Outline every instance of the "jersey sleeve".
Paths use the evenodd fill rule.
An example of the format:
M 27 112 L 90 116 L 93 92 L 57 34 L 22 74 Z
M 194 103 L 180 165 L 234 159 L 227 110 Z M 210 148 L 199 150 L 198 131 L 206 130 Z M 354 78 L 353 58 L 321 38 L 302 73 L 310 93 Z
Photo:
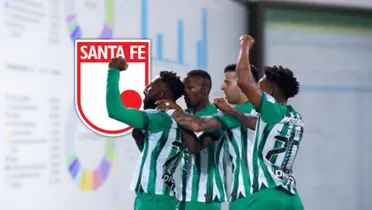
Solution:
M 164 127 L 170 126 L 172 125 L 172 121 L 168 115 L 164 113 L 160 112 L 146 112 L 136 109 L 132 108 L 128 108 L 124 106 L 121 100 L 119 88 L 120 72 L 118 69 L 110 69 L 108 73 L 106 95 L 106 106 L 108 114 L 112 118 L 119 121 L 124 123 L 132 127 L 153 132 L 157 132 L 164 129 Z
M 285 106 L 282 105 L 276 102 L 276 101 L 273 97 L 266 93 L 262 93 L 262 95 L 260 105 L 257 110 L 257 111 L 260 115 L 260 117 L 264 122 L 269 123 L 277 123 L 281 121 L 285 116 Z
M 222 115 L 214 116 L 214 118 L 218 120 L 220 122 L 221 126 L 221 128 L 225 130 L 228 129 L 235 128 L 240 126 L 240 122 L 234 117 L 230 115 L 224 114 Z
M 231 115 L 225 114 L 221 114 L 223 115 L 218 115 L 214 117 L 221 123 L 222 130 L 223 129 L 229 129 L 239 127 L 241 124 L 241 122 L 235 117 Z M 247 104 L 238 105 L 233 108 L 246 114 L 247 114 L 251 113 L 253 109 L 253 105 L 249 103 L 245 103 Z
M 161 131 L 167 128 L 177 128 L 177 124 L 175 122 L 167 113 L 168 112 L 161 112 L 157 110 L 149 109 L 151 110 L 145 110 L 144 112 L 148 118 L 149 126 L 147 129 L 149 131 L 154 133 L 157 132 Z

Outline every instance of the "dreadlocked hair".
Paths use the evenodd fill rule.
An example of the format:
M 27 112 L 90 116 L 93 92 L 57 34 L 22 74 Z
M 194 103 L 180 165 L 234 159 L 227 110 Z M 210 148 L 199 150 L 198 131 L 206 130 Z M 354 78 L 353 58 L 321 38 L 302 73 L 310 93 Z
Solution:
M 265 66 L 264 71 L 266 77 L 269 82 L 275 85 L 279 88 L 283 95 L 286 99 L 291 98 L 295 96 L 299 93 L 300 85 L 297 79 L 291 70 L 287 68 L 283 68 L 283 67 L 279 65 L 280 66 L 272 66 L 274 67 Z
M 169 71 L 161 71 L 160 73 L 160 77 L 162 81 L 166 84 L 172 94 L 173 98 L 176 100 L 178 100 L 184 93 L 184 85 L 180 78 L 175 72 Z

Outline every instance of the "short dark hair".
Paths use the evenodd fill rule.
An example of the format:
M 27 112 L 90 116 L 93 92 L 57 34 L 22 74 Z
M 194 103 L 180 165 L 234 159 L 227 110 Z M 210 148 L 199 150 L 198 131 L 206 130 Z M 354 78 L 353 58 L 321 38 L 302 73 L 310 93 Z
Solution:
M 175 100 L 179 99 L 184 93 L 184 85 L 179 76 L 177 76 L 177 74 L 171 71 L 161 71 L 160 73 L 160 77 L 162 81 L 166 84 L 168 88 Z
M 257 69 L 254 65 L 250 65 L 252 75 L 256 83 L 257 82 L 258 82 L 260 78 L 259 79 L 259 74 Z M 224 70 L 224 73 L 229 72 L 235 72 L 236 70 L 236 66 L 238 65 L 234 64 L 230 64 L 226 66 Z
M 283 68 L 283 67 L 279 65 L 280 66 L 272 66 L 274 67 L 265 66 L 264 71 L 266 77 L 269 82 L 277 86 L 280 90 L 285 98 L 286 99 L 291 98 L 295 96 L 299 93 L 300 85 L 297 79 L 291 70 L 287 68 Z
M 228 64 L 224 69 L 224 73 L 229 72 L 235 72 L 236 70 L 236 66 L 238 65 L 234 64 Z
M 212 80 L 210 74 L 204 70 L 198 69 L 194 69 L 196 70 L 191 70 L 191 71 L 187 73 L 187 77 L 197 77 L 202 79 L 203 81 L 203 86 L 206 87 L 211 88 L 212 86 Z

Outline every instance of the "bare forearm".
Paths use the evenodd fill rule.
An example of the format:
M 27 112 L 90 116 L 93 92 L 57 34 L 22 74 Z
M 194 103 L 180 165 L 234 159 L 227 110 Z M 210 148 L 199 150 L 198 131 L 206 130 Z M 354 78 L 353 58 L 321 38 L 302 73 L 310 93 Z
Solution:
M 182 127 L 188 130 L 193 130 L 193 123 L 197 118 L 191 115 L 188 115 L 182 112 L 177 112 L 177 111 L 172 114 L 172 118 Z
M 253 77 L 251 73 L 250 67 L 249 56 L 249 52 L 246 51 L 246 49 L 241 48 L 240 51 L 237 63 L 237 72 L 238 82 L 243 83 L 255 83 Z
M 209 130 L 218 129 L 222 128 L 220 123 L 217 119 L 213 118 L 200 118 L 182 113 L 178 112 L 174 112 L 172 116 L 173 119 L 179 124 L 183 127 L 189 130 L 196 131 L 202 131 Z
M 251 102 L 254 106 L 255 108 L 259 107 L 260 102 L 261 100 L 261 96 L 262 94 L 253 77 L 251 72 L 249 58 L 249 52 L 245 48 L 241 48 L 237 64 L 237 69 L 238 85 L 242 91 Z
M 221 129 L 221 127 L 222 127 L 220 123 L 217 119 L 213 118 L 203 119 L 199 118 L 198 123 L 201 127 L 203 131 L 208 130 Z
M 246 114 L 238 110 L 234 109 L 232 109 L 232 110 L 226 113 L 236 118 L 243 124 L 249 128 L 249 129 L 254 130 L 255 130 L 256 125 L 258 117 L 251 115 L 244 115 Z

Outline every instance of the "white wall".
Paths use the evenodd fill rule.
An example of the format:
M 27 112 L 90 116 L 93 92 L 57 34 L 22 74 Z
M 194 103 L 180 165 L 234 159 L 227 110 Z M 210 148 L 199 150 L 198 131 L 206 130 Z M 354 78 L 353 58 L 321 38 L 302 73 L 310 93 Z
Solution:
M 100 0 L 84 1 L 63 0 L 44 1 L 40 0 L 31 5 L 24 1 L 16 1 L 8 0 L 0 12 L 5 24 L 0 24 L 0 54 L 0 150 L 0 210 L 75 210 L 86 209 L 95 210 L 132 209 L 134 194 L 128 189 L 138 152 L 131 137 L 115 139 L 115 158 L 108 178 L 100 188 L 92 192 L 85 192 L 80 189 L 80 179 L 71 180 L 66 161 L 67 157 L 75 152 L 81 161 L 82 168 L 90 170 L 95 169 L 100 162 L 104 148 L 105 138 L 94 135 L 86 129 L 77 117 L 74 105 L 73 79 L 74 71 L 73 43 L 66 22 L 66 16 L 75 13 L 83 31 L 83 38 L 96 38 L 102 29 L 102 23 L 105 17 L 104 2 Z M 228 1 L 201 0 L 190 0 L 184 1 L 164 0 L 148 1 L 148 24 L 146 28 L 141 19 L 141 1 L 137 0 L 114 1 L 114 11 L 109 11 L 114 20 L 114 38 L 140 38 L 142 28 L 148 29 L 149 37 L 153 39 L 154 55 L 158 57 L 157 53 L 156 34 L 160 33 L 164 35 L 163 61 L 155 58 L 153 64 L 154 75 L 161 70 L 174 70 L 183 75 L 192 68 L 205 68 L 211 73 L 214 83 L 213 96 L 220 94 L 219 87 L 222 81 L 223 69 L 225 65 L 236 61 L 240 36 L 245 30 L 245 11 L 236 4 Z M 178 53 L 177 38 L 177 20 L 183 20 L 184 30 L 183 52 L 185 65 L 181 65 L 176 62 Z M 196 41 L 204 39 L 206 46 L 206 66 L 197 65 L 196 56 Z M 203 26 L 203 14 L 205 18 L 205 26 Z M 203 29 L 207 35 L 203 38 Z
M 372 113 L 369 108 L 372 101 L 372 87 L 370 82 L 372 78 L 371 60 L 372 54 L 372 22 L 370 18 L 362 22 L 351 15 L 343 14 L 348 21 L 340 22 L 341 18 L 331 26 L 321 24 L 322 20 L 329 24 L 333 14 L 321 13 L 313 12 L 311 15 L 320 19 L 316 24 L 310 21 L 304 21 L 310 14 L 303 11 L 287 11 L 282 12 L 293 18 L 284 20 L 276 17 L 281 16 L 277 13 L 272 13 L 265 28 L 265 65 L 282 65 L 293 70 L 301 85 L 299 95 L 289 101 L 302 116 L 305 124 L 304 140 L 302 141 L 295 167 L 298 189 L 306 209 L 327 210 L 367 210 L 372 209 L 372 201 L 368 198 L 372 191 L 372 181 L 368 175 L 372 173 L 371 154 L 367 148 L 372 148 L 371 137 L 372 133 L 368 126 Z M 295 24 L 292 20 L 302 20 L 303 22 Z

